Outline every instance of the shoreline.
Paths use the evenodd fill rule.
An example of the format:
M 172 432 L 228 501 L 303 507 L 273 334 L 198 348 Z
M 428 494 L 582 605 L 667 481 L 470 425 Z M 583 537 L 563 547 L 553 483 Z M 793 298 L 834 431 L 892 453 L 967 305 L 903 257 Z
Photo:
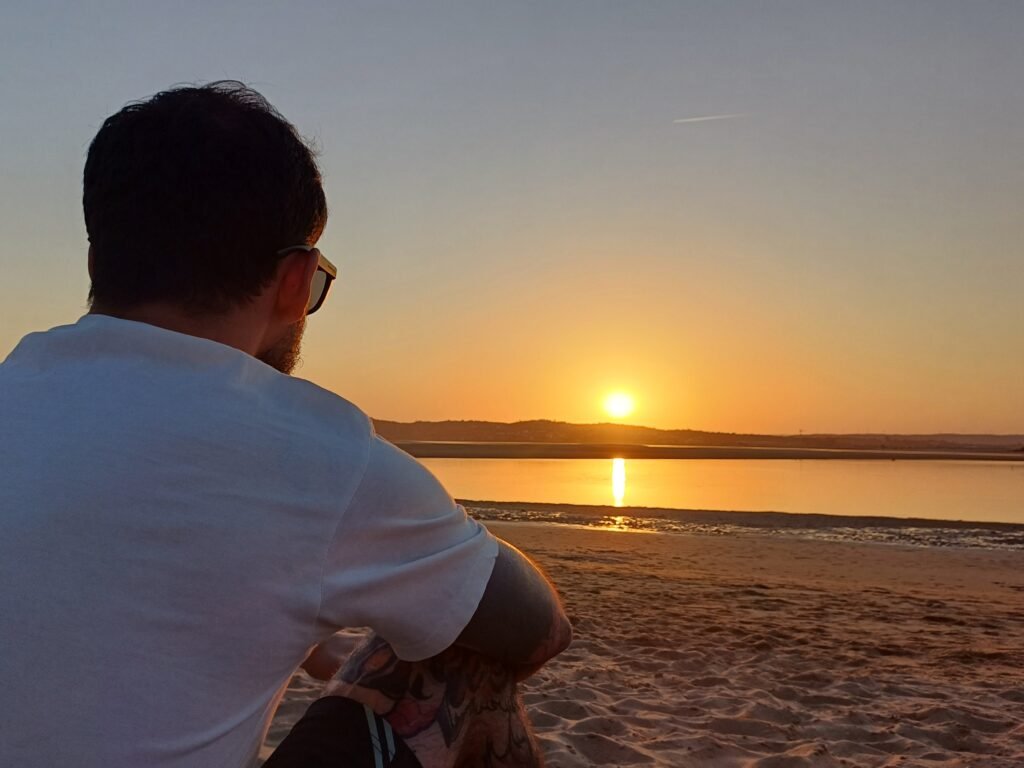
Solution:
M 1024 451 L 1002 452 L 957 450 L 892 450 L 719 446 L 672 446 L 625 444 L 466 442 L 420 441 L 394 441 L 395 445 L 416 458 L 483 459 L 672 459 L 730 459 L 920 461 L 979 461 L 1024 462 Z
M 1016 523 L 871 516 L 851 516 L 773 512 L 699 510 L 563 504 L 502 502 L 471 500 L 457 500 L 474 517 L 487 525 L 532 523 L 553 528 L 569 527 L 610 532 L 646 532 L 673 536 L 762 537 L 870 544 L 896 545 L 932 549 L 986 549 L 1024 552 L 1024 524 Z
M 799 513 L 765 510 L 721 510 L 657 507 L 598 505 L 588 505 L 565 503 L 472 500 L 459 498 L 456 502 L 468 508 L 501 510 L 548 511 L 607 517 L 627 516 L 684 521 L 709 524 L 737 524 L 749 527 L 777 528 L 838 527 L 864 528 L 871 527 L 904 527 L 941 529 L 980 529 L 1024 534 L 1024 523 L 992 521 L 944 520 L 939 518 L 901 517 L 870 515 L 847 516 L 816 513 Z

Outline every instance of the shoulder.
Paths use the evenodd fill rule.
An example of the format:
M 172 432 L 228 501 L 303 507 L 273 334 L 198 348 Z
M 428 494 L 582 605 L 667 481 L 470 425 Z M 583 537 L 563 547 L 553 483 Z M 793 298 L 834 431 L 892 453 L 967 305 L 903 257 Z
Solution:
M 254 359 L 243 362 L 246 369 L 240 388 L 249 408 L 259 413 L 262 422 L 287 442 L 295 441 L 304 455 L 318 454 L 329 463 L 340 459 L 350 468 L 355 462 L 367 468 L 376 438 L 372 420 L 361 408 L 338 394 L 307 380 L 281 373 Z
M 253 359 L 251 364 L 262 367 L 271 380 L 268 384 L 268 389 L 281 405 L 287 407 L 296 416 L 309 421 L 311 426 L 334 428 L 342 427 L 354 430 L 369 438 L 374 434 L 372 420 L 360 407 L 338 394 L 308 380 L 280 373 Z
M 361 490 L 365 496 L 374 498 L 380 503 L 415 507 L 424 510 L 449 511 L 456 505 L 451 496 L 441 483 L 426 466 L 410 455 L 374 432 L 370 437 L 366 470 Z

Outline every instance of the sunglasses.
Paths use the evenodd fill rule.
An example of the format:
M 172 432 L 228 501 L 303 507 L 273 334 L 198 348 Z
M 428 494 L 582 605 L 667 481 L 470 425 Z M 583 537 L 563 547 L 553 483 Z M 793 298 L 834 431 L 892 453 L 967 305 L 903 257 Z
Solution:
M 275 255 L 280 257 L 295 251 L 302 251 L 306 253 L 315 253 L 318 258 L 318 264 L 312 280 L 309 300 L 306 312 L 307 316 L 317 311 L 324 304 L 330 285 L 337 276 L 337 269 L 315 246 L 297 245 L 278 250 Z

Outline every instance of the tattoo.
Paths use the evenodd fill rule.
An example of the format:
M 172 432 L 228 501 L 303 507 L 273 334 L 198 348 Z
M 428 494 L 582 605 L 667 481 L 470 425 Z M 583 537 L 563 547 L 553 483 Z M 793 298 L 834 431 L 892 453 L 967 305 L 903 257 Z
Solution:
M 368 705 L 385 718 L 416 754 L 424 766 L 540 766 L 542 761 L 523 704 L 517 693 L 515 670 L 455 645 L 435 657 L 419 662 L 402 662 L 383 639 L 373 635 L 356 650 L 329 686 L 327 693 L 347 696 Z

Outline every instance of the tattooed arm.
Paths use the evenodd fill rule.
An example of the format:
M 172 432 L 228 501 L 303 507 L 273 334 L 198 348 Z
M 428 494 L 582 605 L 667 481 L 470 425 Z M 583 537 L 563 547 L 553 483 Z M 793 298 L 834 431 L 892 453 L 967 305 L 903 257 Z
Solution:
M 493 768 L 541 768 L 543 761 L 525 709 L 516 689 L 515 676 L 510 668 L 467 649 L 454 645 L 437 656 L 416 662 L 402 661 L 382 638 L 372 634 L 349 658 L 325 689 L 325 696 L 343 696 L 364 704 L 386 719 L 416 757 L 422 768 L 467 768 L 471 766 L 489 766 Z
M 478 609 L 455 643 L 437 656 L 413 662 L 400 659 L 389 644 L 372 634 L 350 657 L 325 688 L 326 696 L 343 696 L 365 704 L 387 720 L 425 768 L 456 768 L 485 765 L 495 768 L 538 768 L 543 762 L 516 684 L 566 647 L 571 639 L 571 628 L 554 588 L 532 562 L 516 549 L 499 540 L 499 554 Z
M 521 552 L 499 539 L 499 551 L 491 576 L 475 613 L 455 642 L 455 646 L 478 653 L 511 669 L 518 681 L 526 678 L 567 647 L 572 639 L 572 630 L 555 589 L 534 564 Z M 338 670 L 351 649 L 351 639 L 336 636 L 324 642 L 314 650 L 301 666 L 316 679 L 327 680 Z

